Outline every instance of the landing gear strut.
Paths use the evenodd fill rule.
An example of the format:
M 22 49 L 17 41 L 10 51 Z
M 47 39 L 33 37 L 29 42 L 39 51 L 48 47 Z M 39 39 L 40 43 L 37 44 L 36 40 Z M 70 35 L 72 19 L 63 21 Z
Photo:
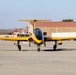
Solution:
M 31 42 L 29 42 L 29 47 L 31 47 Z
M 17 45 L 20 52 L 21 50 L 21 48 L 20 41 L 17 41 Z
M 55 51 L 57 47 L 57 41 L 55 41 L 55 45 L 53 47 L 54 52 Z

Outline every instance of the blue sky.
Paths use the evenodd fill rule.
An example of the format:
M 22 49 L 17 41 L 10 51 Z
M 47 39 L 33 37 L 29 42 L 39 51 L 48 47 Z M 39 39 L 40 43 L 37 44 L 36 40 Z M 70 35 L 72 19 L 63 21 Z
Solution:
M 72 20 L 76 21 L 76 0 L 0 0 L 0 29 L 8 29 L 12 28 L 10 29 L 17 28 L 22 28 L 26 27 L 26 25 L 27 23 L 20 22 L 17 20 L 28 19 L 37 19 L 50 20 L 51 18 L 51 21 L 62 21 L 64 19 L 74 19 Z

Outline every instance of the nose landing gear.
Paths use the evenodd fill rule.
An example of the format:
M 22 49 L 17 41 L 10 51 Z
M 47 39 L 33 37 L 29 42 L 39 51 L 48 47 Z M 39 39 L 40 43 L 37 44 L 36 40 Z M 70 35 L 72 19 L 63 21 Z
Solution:
M 40 45 L 37 45 L 37 51 L 40 52 Z

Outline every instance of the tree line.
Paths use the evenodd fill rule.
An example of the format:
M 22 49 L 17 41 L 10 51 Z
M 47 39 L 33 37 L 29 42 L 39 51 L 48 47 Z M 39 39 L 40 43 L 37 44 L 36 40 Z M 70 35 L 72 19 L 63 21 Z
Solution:
M 74 20 L 72 19 L 63 19 L 62 22 L 74 22 Z

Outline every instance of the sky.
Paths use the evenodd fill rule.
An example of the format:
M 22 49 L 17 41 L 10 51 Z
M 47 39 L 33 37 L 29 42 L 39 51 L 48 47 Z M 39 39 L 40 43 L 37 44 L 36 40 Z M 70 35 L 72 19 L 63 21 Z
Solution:
M 74 19 L 72 20 L 76 21 L 76 0 L 0 0 L 0 29 L 8 29 L 21 28 L 25 28 L 28 23 L 22 22 L 17 21 L 20 20 L 26 20 L 33 19 L 31 20 L 36 19 L 45 20 L 58 21 L 62 21 L 64 19 Z

